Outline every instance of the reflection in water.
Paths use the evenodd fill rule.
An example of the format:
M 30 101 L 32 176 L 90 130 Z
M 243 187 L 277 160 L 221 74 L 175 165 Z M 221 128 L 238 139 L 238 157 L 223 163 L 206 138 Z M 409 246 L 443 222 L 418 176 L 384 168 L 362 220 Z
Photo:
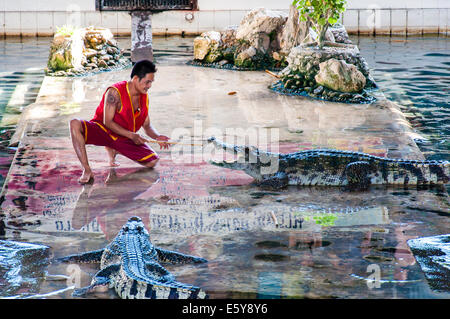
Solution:
M 138 215 L 149 228 L 152 240 L 155 245 L 208 259 L 206 267 L 201 270 L 190 267 L 171 269 L 179 280 L 203 287 L 212 298 L 243 297 L 342 297 L 359 298 L 364 297 L 383 298 L 395 296 L 402 298 L 430 297 L 437 298 L 446 295 L 431 290 L 406 243 L 408 239 L 443 233 L 449 230 L 447 194 L 436 189 L 424 190 L 382 187 L 374 187 L 364 192 L 347 192 L 338 188 L 324 187 L 290 187 L 276 191 L 266 191 L 252 184 L 250 179 L 241 172 L 225 170 L 203 163 L 173 163 L 163 152 L 161 166 L 153 170 L 129 167 L 98 169 L 94 185 L 79 186 L 76 181 L 79 171 L 72 166 L 52 165 L 42 167 L 40 163 L 52 163 L 47 152 L 29 148 L 21 154 L 19 170 L 12 182 L 4 205 L 11 213 L 5 221 L 6 237 L 11 236 L 11 228 L 31 238 L 36 236 L 44 242 L 50 243 L 56 257 L 73 253 L 75 247 L 81 251 L 94 250 L 105 246 L 117 233 L 119 229 L 130 216 Z M 379 266 L 381 287 L 371 289 L 368 285 L 369 269 Z M 62 282 L 43 284 L 39 294 L 66 288 Z M 80 285 L 86 285 L 93 270 L 81 268 Z M 53 274 L 67 274 L 68 270 L 51 265 L 49 271 Z M 64 156 L 73 157 L 72 153 L 60 152 L 59 161 L 69 163 Z M 27 189 L 22 187 L 24 179 L 35 184 Z M 38 160 L 38 166 L 28 165 L 33 160 Z M 27 176 L 18 173 L 27 171 Z
M 152 240 L 155 244 L 165 248 L 203 257 L 210 261 L 200 270 L 190 267 L 171 269 L 180 281 L 189 282 L 203 287 L 212 298 L 302 297 L 317 298 L 321 297 L 382 298 L 395 296 L 400 298 L 441 297 L 447 295 L 430 290 L 421 270 L 406 243 L 410 239 L 448 231 L 448 196 L 437 190 L 402 189 L 385 187 L 372 187 L 368 192 L 346 192 L 337 188 L 321 187 L 292 187 L 274 192 L 267 192 L 237 177 L 239 173 L 217 171 L 215 167 L 187 164 L 177 164 L 177 171 L 171 171 L 174 165 L 167 163 L 154 170 L 131 168 L 108 169 L 102 178 L 97 175 L 94 185 L 72 185 L 71 195 L 59 196 L 60 190 L 47 188 L 45 217 L 40 224 L 28 229 L 40 235 L 57 233 L 58 242 L 52 242 L 52 248 L 58 256 L 73 252 L 73 247 L 64 245 L 66 239 L 81 251 L 101 248 L 116 235 L 119 229 L 130 216 L 139 215 L 149 227 Z M 380 270 L 380 288 L 370 288 L 368 279 L 375 264 Z M 33 206 L 32 196 L 17 202 L 17 209 L 25 205 L 39 214 L 38 207 Z M 175 196 L 176 190 L 171 185 L 178 185 L 181 180 L 185 189 L 193 190 L 184 196 Z M 56 282 L 47 285 L 41 293 L 64 289 L 64 284 Z M 222 178 L 225 184 L 217 184 L 208 178 L 200 182 L 199 173 Z M 67 270 L 51 266 L 50 273 L 64 274 Z M 81 270 L 85 280 L 89 280 L 92 269 Z M 227 185 L 228 181 L 240 180 L 242 185 Z M 35 189 L 43 189 L 38 182 Z
M 222 198 L 234 198 L 237 202 L 233 209 L 213 211 L 196 210 L 187 204 L 172 205 L 165 211 L 153 206 L 151 211 L 153 231 L 164 239 L 169 238 L 168 233 L 175 234 L 183 225 L 183 230 L 177 238 L 182 238 L 186 235 L 195 238 L 211 238 L 212 232 L 222 248 L 216 259 L 211 258 L 208 274 L 201 274 L 199 278 L 203 285 L 209 285 L 211 297 L 311 297 L 386 297 L 394 293 L 397 298 L 439 297 L 438 293 L 430 291 L 420 269 L 406 243 L 408 239 L 420 236 L 424 233 L 442 232 L 449 228 L 447 217 L 426 212 L 431 209 L 446 211 L 448 206 L 447 198 L 438 192 L 410 190 L 403 192 L 389 188 L 372 188 L 369 193 L 348 194 L 335 189 L 301 188 L 291 187 L 286 190 L 256 198 L 252 196 L 256 190 L 252 187 L 242 186 L 238 187 L 216 187 L 212 190 Z M 302 217 L 331 215 L 346 218 L 341 225 L 324 223 L 319 219 L 310 219 L 317 227 L 277 228 L 270 217 L 270 210 L 277 213 L 298 212 Z M 380 288 L 369 288 L 370 265 L 380 267 Z M 404 201 L 414 203 L 416 209 L 412 211 L 404 208 Z M 217 278 L 216 271 L 227 278 L 227 285 Z M 419 225 L 428 224 L 426 230 Z M 265 220 L 266 224 L 256 223 Z M 238 268 L 242 274 L 235 273 Z M 248 295 L 252 291 L 257 295 Z
M 135 206 L 135 198 L 158 181 L 159 173 L 152 169 L 144 168 L 138 168 L 132 171 L 119 176 L 117 168 L 110 168 L 109 172 L 103 184 L 88 184 L 84 185 L 76 202 L 72 217 L 71 224 L 73 230 L 96 231 L 100 231 L 106 235 L 106 239 L 114 238 L 120 229 L 121 225 L 125 224 L 129 217 L 127 212 L 133 214 Z M 107 214 L 121 213 L 117 216 L 122 216 L 115 220 L 114 223 L 106 223 Z M 127 188 L 128 192 L 119 191 Z

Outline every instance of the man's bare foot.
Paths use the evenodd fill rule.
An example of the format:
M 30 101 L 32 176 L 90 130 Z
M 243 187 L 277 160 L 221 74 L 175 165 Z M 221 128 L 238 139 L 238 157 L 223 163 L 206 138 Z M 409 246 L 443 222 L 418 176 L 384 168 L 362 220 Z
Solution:
M 109 166 L 112 167 L 116 167 L 120 166 L 120 163 L 115 160 L 116 156 L 118 152 L 115 150 L 108 147 L 105 147 L 106 150 L 108 154 L 109 160 Z
M 94 180 L 92 171 L 83 170 L 82 176 L 79 178 L 78 182 L 81 184 L 86 184 Z

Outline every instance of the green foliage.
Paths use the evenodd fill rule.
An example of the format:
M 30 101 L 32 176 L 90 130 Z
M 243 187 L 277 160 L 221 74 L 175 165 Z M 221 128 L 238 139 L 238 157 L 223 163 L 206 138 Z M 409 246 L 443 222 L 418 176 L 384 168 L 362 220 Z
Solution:
M 340 16 L 345 10 L 346 0 L 293 0 L 293 4 L 299 11 L 301 20 L 306 21 L 308 20 L 312 22 L 312 26 L 319 35 L 318 43 L 319 41 L 319 47 L 322 48 L 325 34 L 329 26 L 335 24 L 339 20 Z
M 58 34 L 66 36 L 71 36 L 74 32 L 76 28 L 74 26 L 68 25 L 64 25 L 61 27 L 56 27 L 57 29 L 56 34 Z
M 317 225 L 318 224 L 325 227 L 330 226 L 334 226 L 336 221 L 337 217 L 332 215 L 327 215 L 329 216 L 317 216 L 313 217 L 313 218 Z
M 66 70 L 72 67 L 72 57 L 69 50 L 60 49 L 53 52 L 51 52 L 50 58 L 48 62 L 48 67 L 53 71 Z
M 212 49 L 207 55 L 204 60 L 207 63 L 213 63 L 219 61 L 223 56 L 222 52 L 218 49 Z
M 315 223 L 324 227 L 334 226 L 336 221 L 338 218 L 339 217 L 333 214 L 317 214 L 313 216 L 308 216 L 304 217 L 304 220 L 307 221 L 314 221 Z

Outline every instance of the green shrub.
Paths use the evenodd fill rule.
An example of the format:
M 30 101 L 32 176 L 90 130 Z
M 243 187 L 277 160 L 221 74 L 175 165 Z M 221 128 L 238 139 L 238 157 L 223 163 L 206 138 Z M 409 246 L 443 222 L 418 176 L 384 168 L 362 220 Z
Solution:
M 56 34 L 64 35 L 65 36 L 69 36 L 73 35 L 74 32 L 76 28 L 74 26 L 68 25 L 64 25 L 61 27 L 56 27 L 57 29 Z
M 299 11 L 301 20 L 305 21 L 307 20 L 311 21 L 313 29 L 318 33 L 318 44 L 321 49 L 324 44 L 325 34 L 329 26 L 335 24 L 339 20 L 340 16 L 345 10 L 346 0 L 293 0 L 293 4 Z

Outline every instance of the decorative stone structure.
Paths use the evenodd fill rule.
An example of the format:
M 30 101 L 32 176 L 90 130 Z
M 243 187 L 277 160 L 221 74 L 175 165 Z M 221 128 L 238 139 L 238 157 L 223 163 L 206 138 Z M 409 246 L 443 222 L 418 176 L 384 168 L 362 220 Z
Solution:
M 299 21 L 299 10 L 295 6 L 291 5 L 289 15 L 285 25 L 280 35 L 280 53 L 284 56 L 288 55 L 291 49 L 301 44 L 301 43 L 308 42 L 308 38 L 310 27 L 310 23 L 307 21 Z
M 265 9 L 266 8 L 260 8 L 251 11 L 242 19 L 239 26 L 232 26 L 221 32 L 212 31 L 203 33 L 194 39 L 194 59 L 191 63 L 195 65 L 208 66 L 245 70 L 251 70 L 268 68 L 272 69 L 276 68 L 280 69 L 283 65 L 284 61 L 278 52 L 281 50 L 280 41 L 283 28 L 286 23 L 287 17 L 284 13 Z
M 280 81 L 274 84 L 272 88 L 283 93 L 292 94 L 301 94 L 337 102 L 366 103 L 372 102 L 376 99 L 366 91 L 377 87 L 370 74 L 368 64 L 361 55 L 358 48 L 354 45 L 327 42 L 323 49 L 319 49 L 314 43 L 300 45 L 292 49 L 287 59 L 288 66 L 279 73 Z
M 213 31 L 205 32 L 194 39 L 194 60 L 189 64 L 241 70 L 270 69 L 276 69 L 280 70 L 287 65 L 286 59 L 292 48 L 299 45 L 316 41 L 317 36 L 313 30 L 309 21 L 299 21 L 299 11 L 291 5 L 288 17 L 284 13 L 261 8 L 255 9 L 247 13 L 238 26 L 231 26 L 221 32 Z M 328 30 L 326 37 L 327 41 L 342 43 L 351 43 L 345 29 L 342 25 L 336 24 Z
M 300 94 L 332 101 L 356 103 L 369 103 L 375 100 L 374 96 L 369 94 L 369 90 L 376 87 L 374 82 L 369 73 L 369 67 L 356 46 L 352 45 L 344 25 L 336 24 L 328 28 L 325 37 L 325 45 L 321 50 L 317 45 L 318 36 L 311 26 L 310 21 L 300 21 L 298 9 L 291 5 L 289 15 L 261 8 L 250 11 L 241 21 L 239 26 L 229 28 L 221 32 L 212 31 L 203 33 L 194 40 L 194 59 L 190 64 L 202 66 L 240 70 L 260 70 L 265 69 L 281 71 L 279 75 L 280 81 L 272 85 L 272 89 L 282 93 L 293 94 Z
M 251 11 L 242 19 L 236 33 L 236 39 L 242 41 L 248 42 L 252 46 L 258 51 L 262 53 L 269 53 L 278 49 L 279 45 L 276 35 L 280 33 L 281 29 L 284 25 L 286 23 L 287 17 L 284 13 L 263 9 L 265 8 L 260 8 Z
M 117 43 L 109 29 L 96 27 L 89 27 L 82 29 L 77 29 L 69 33 L 56 33 L 51 45 L 50 52 L 46 74 L 50 76 L 77 76 L 82 75 L 126 67 L 130 65 L 130 61 L 123 56 L 123 51 L 118 47 Z

